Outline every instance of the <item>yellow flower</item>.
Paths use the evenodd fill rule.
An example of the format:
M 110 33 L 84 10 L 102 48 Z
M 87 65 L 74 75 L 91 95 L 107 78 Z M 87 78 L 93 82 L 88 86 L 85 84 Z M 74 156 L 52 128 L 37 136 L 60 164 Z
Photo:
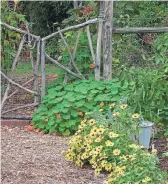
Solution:
M 110 178 L 108 179 L 108 183 L 112 183 L 116 181 L 117 180 L 116 176 L 115 178 Z
M 101 165 L 103 167 L 105 167 L 108 162 L 106 160 L 102 160 Z
M 101 170 L 101 168 L 96 168 L 95 171 L 95 175 L 99 175 Z
M 141 116 L 138 114 L 134 114 L 133 113 L 132 118 L 139 118 Z
M 119 136 L 120 135 L 113 132 L 111 132 L 108 134 L 110 138 L 115 138 Z
M 134 144 L 132 144 L 128 146 L 131 148 L 138 149 L 142 148 L 141 147 L 141 146 Z
M 95 142 L 101 142 L 102 141 L 102 137 L 97 137 L 99 138 L 95 139 Z
M 98 110 L 101 112 L 102 112 L 105 110 L 103 109 Z
M 90 133 L 90 137 L 93 138 L 97 135 L 94 133 Z
M 123 109 L 127 108 L 127 104 L 122 104 L 121 103 L 120 108 Z
M 90 125 L 94 125 L 96 122 L 96 120 L 94 119 L 90 119 L 89 121 Z
M 100 128 L 98 129 L 97 130 L 98 135 L 99 134 L 103 134 L 105 130 L 104 128 Z
M 147 177 L 141 181 L 144 183 L 148 183 L 147 182 L 151 181 L 151 178 L 149 177 Z
M 121 114 L 118 112 L 114 112 L 113 115 L 115 117 L 119 116 Z
M 153 149 L 152 152 L 153 153 L 157 153 L 157 149 Z
M 115 149 L 113 152 L 113 155 L 118 156 L 116 155 L 120 155 L 121 151 L 119 149 Z
M 114 146 L 114 142 L 113 144 L 112 142 L 108 140 L 108 141 L 105 142 L 106 146 L 112 146 L 110 147 Z
M 135 184 L 139 184 L 139 182 L 135 182 Z
M 112 164 L 108 163 L 107 163 L 104 168 L 105 168 L 106 171 L 111 171 L 112 167 Z
M 159 121 L 158 126 L 164 126 L 164 124 L 160 122 Z
M 105 105 L 103 101 L 102 103 L 101 101 L 100 106 L 104 106 Z
M 129 156 L 122 155 L 124 156 L 120 156 L 120 159 L 124 160 L 122 161 L 127 161 L 129 158 Z
M 109 105 L 109 107 L 111 110 L 114 106 L 115 108 L 115 103 L 113 103 Z

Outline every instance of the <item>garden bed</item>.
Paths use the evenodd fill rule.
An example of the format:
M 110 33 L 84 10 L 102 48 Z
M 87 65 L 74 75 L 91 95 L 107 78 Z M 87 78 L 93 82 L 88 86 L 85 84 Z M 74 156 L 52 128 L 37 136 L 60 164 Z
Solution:
M 48 135 L 40 135 L 33 132 L 28 132 L 22 128 L 14 127 L 16 128 L 3 127 L 1 128 L 2 142 L 2 184 L 6 184 L 10 183 L 17 184 L 35 184 L 39 183 L 44 184 L 90 184 L 95 182 L 97 184 L 103 184 L 106 178 L 106 175 L 102 174 L 96 177 L 94 175 L 94 171 L 90 167 L 80 168 L 76 167 L 73 163 L 66 161 L 60 153 L 68 148 L 68 143 L 69 137 L 54 136 Z M 162 158 L 161 154 L 166 151 L 166 137 L 162 139 L 155 139 L 155 145 L 159 152 L 160 164 L 161 169 L 168 171 L 168 163 L 167 158 Z

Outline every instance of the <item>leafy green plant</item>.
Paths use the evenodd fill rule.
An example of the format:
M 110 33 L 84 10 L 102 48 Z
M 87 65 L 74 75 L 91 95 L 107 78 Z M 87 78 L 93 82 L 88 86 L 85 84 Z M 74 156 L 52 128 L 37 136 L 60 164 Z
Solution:
M 137 112 L 141 112 L 145 119 L 156 122 L 159 122 L 159 120 L 167 122 L 167 117 L 168 91 L 167 80 L 165 76 L 164 68 L 162 67 L 158 68 L 160 67 L 150 69 L 146 68 L 138 68 L 133 67 L 129 68 L 122 68 L 122 70 L 120 70 L 120 77 L 121 83 L 124 82 L 129 83 L 130 88 L 126 92 L 125 96 L 129 97 L 128 98 L 128 104 L 133 108 L 135 113 Z
M 127 85 L 121 85 L 118 79 L 114 79 L 110 81 L 100 81 L 82 80 L 74 82 L 73 84 L 69 84 L 65 86 L 59 85 L 55 87 L 48 89 L 48 94 L 43 98 L 43 102 L 41 106 L 35 111 L 32 122 L 31 123 L 35 128 L 39 128 L 40 130 L 44 130 L 45 133 L 50 133 L 55 132 L 64 135 L 69 135 L 74 133 L 77 129 L 77 127 L 84 116 L 84 113 L 94 110 L 99 110 L 104 111 L 108 108 L 108 104 L 117 101 L 121 98 L 122 94 L 128 87 Z
M 130 117 L 129 112 L 128 114 L 125 112 L 128 112 L 123 104 L 119 107 L 122 112 L 122 122 L 120 118 L 114 126 L 116 120 L 114 119 L 112 120 L 106 119 L 106 117 L 100 114 L 96 114 L 98 115 L 96 119 L 93 119 L 94 113 L 82 120 L 75 135 L 71 139 L 69 143 L 70 147 L 68 150 L 63 152 L 63 155 L 65 155 L 65 159 L 68 160 L 73 161 L 77 166 L 81 167 L 86 164 L 90 164 L 95 170 L 95 174 L 99 174 L 101 172 L 110 172 L 107 183 L 111 184 L 128 183 L 134 183 L 138 184 L 143 183 L 162 184 L 166 184 L 167 175 L 159 169 L 157 165 L 158 161 L 156 154 L 157 150 L 153 150 L 152 153 L 148 153 L 147 151 L 143 150 L 141 146 L 136 145 L 134 141 L 130 139 L 129 135 L 126 132 L 123 127 L 125 127 L 125 122 L 129 122 L 131 118 L 135 122 L 135 126 L 138 122 L 139 118 Z M 118 121 L 120 124 L 118 126 L 122 125 L 122 129 L 117 129 L 117 126 Z M 126 113 L 127 116 L 123 114 Z M 120 115 L 116 118 L 119 118 Z

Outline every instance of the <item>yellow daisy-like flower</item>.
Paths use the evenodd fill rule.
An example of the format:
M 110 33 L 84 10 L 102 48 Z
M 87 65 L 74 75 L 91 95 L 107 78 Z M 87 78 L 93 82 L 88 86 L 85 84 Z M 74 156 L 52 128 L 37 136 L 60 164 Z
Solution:
M 98 110 L 101 112 L 102 112 L 105 110 L 103 109 Z
M 116 155 L 120 155 L 121 151 L 119 149 L 115 149 L 113 152 L 113 155 L 118 156 Z
M 109 107 L 111 110 L 114 106 L 115 108 L 115 103 L 113 103 L 109 105 Z
M 90 125 L 94 125 L 96 122 L 96 120 L 94 119 L 90 119 L 89 121 Z
M 110 178 L 108 179 L 108 183 L 112 183 L 116 181 L 117 179 L 115 176 L 114 178 Z
M 102 103 L 101 101 L 100 106 L 104 106 L 105 105 L 103 101 Z
M 125 155 L 127 156 L 124 155 L 119 157 L 121 158 L 120 159 L 124 160 L 122 161 L 127 161 L 129 158 L 129 156 Z
M 95 142 L 101 142 L 102 141 L 102 137 L 99 137 L 95 139 Z
M 141 181 L 144 183 L 148 183 L 147 182 L 151 181 L 151 178 L 149 177 L 147 177 Z
M 133 113 L 132 118 L 136 118 L 135 119 L 140 117 L 140 115 L 138 114 L 134 114 Z
M 119 116 L 121 114 L 118 112 L 114 112 L 113 115 L 115 117 Z
M 113 132 L 111 132 L 107 135 L 111 138 L 115 138 L 119 136 L 120 135 Z
M 134 144 L 132 144 L 128 146 L 131 148 L 138 149 L 142 148 L 141 147 L 141 146 Z
M 103 128 L 99 128 L 98 130 L 97 128 L 97 133 L 100 135 L 104 133 L 105 129 Z
M 126 109 L 128 105 L 126 104 L 121 104 L 120 107 L 122 109 Z
M 114 146 L 114 143 L 108 140 L 108 141 L 105 142 L 106 147 L 107 146 L 112 146 L 110 147 Z
M 157 153 L 157 149 L 153 149 L 152 152 L 153 153 Z
M 111 171 L 112 167 L 112 164 L 108 163 L 107 163 L 104 168 L 105 168 L 106 171 Z

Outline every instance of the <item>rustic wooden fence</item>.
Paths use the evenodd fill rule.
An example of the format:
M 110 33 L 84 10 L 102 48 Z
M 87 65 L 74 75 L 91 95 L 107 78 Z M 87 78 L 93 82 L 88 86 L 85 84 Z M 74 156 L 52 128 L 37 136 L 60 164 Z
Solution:
M 2 77 L 4 77 L 8 82 L 7 88 L 1 101 L 1 111 L 2 111 L 1 115 L 2 119 L 4 115 L 12 111 L 23 108 L 35 106 L 38 106 L 43 96 L 45 96 L 46 82 L 46 75 L 45 60 L 46 58 L 59 67 L 67 73 L 64 79 L 64 84 L 66 84 L 70 74 L 77 78 L 82 79 L 86 78 L 79 70 L 75 62 L 75 56 L 82 28 L 86 27 L 87 36 L 90 50 L 93 61 L 95 65 L 95 79 L 100 81 L 100 74 L 101 54 L 102 44 L 103 46 L 103 57 L 104 70 L 103 79 L 105 80 L 110 78 L 112 69 L 109 64 L 112 60 L 112 34 L 135 33 L 163 33 L 168 32 L 168 27 L 150 28 L 152 27 L 134 28 L 112 28 L 112 19 L 113 9 L 110 7 L 113 7 L 113 3 L 111 1 L 103 2 L 102 0 L 102 6 L 100 6 L 100 14 L 98 18 L 92 19 L 80 24 L 73 26 L 71 26 L 61 30 L 58 27 L 58 31 L 51 34 L 43 38 L 17 28 L 11 26 L 3 22 L 0 22 L 1 26 L 3 26 L 9 29 L 17 32 L 23 35 L 16 55 L 12 64 L 12 68 L 9 76 L 6 76 L 1 70 L 0 72 Z M 25 35 L 32 39 L 36 45 L 37 51 L 37 55 L 35 65 L 33 61 L 33 57 L 31 60 L 33 68 L 33 73 L 34 77 L 25 83 L 21 85 L 17 83 L 13 80 L 13 73 L 16 67 L 17 62 L 22 49 L 25 42 Z M 46 53 L 45 46 L 47 40 L 54 37 L 54 36 L 59 35 L 68 51 L 69 57 L 69 63 L 68 67 L 66 67 L 56 60 L 51 57 Z M 13 95 L 17 93 L 18 90 L 14 91 L 13 93 L 9 95 L 9 90 L 11 84 L 16 86 L 21 89 L 25 90 L 25 91 L 34 95 L 34 104 L 27 104 L 23 106 L 5 111 L 2 110 L 7 99 L 12 98 Z M 78 30 L 78 33 L 76 39 L 73 53 L 71 53 L 68 44 L 64 38 L 63 33 L 71 30 Z M 96 51 L 94 51 L 90 32 L 89 25 L 93 24 L 98 23 L 97 46 Z M 41 62 L 41 73 L 42 77 L 41 90 L 41 94 L 39 93 L 38 84 L 38 76 L 39 66 Z M 31 80 L 34 80 L 34 90 L 27 89 L 26 86 Z M 103 27 L 105 32 L 102 34 Z M 104 12 L 102 9 L 103 6 Z

